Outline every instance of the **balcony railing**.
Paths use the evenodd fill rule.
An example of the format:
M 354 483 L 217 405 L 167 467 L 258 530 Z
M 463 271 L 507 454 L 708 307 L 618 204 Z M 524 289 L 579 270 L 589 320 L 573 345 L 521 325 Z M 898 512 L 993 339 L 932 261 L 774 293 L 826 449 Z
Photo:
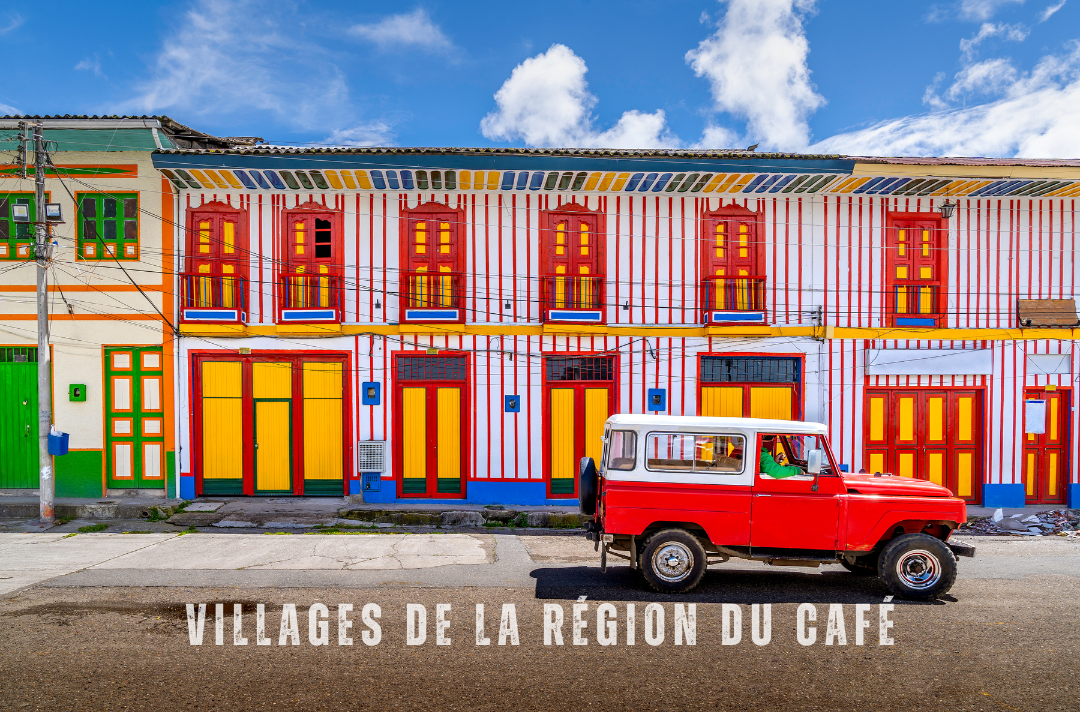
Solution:
M 283 273 L 278 275 L 278 305 L 280 322 L 340 322 L 341 307 L 341 292 L 342 286 L 340 277 L 334 275 L 313 273 Z
M 605 303 L 605 277 L 601 275 L 547 275 L 542 278 L 541 287 L 541 304 L 544 321 L 596 322 L 600 323 L 604 321 Z
M 200 273 L 181 273 L 180 280 L 181 317 L 183 321 L 202 322 L 241 321 L 246 308 L 247 292 L 246 281 L 240 275 L 211 275 Z
M 766 276 L 743 276 L 715 276 L 705 277 L 702 281 L 702 302 L 704 314 L 703 320 L 706 324 L 730 322 L 753 323 L 765 323 L 766 302 L 765 297 Z
M 451 322 L 459 322 L 463 320 L 464 295 L 464 275 L 457 272 L 406 271 L 402 273 L 401 292 L 401 308 L 402 320 L 408 322 L 424 322 L 428 321 Z
M 892 290 L 890 307 L 893 317 L 893 325 L 898 326 L 925 327 L 930 328 L 938 326 L 939 319 L 942 315 L 939 311 L 939 300 L 940 286 L 933 284 L 908 283 L 895 285 Z

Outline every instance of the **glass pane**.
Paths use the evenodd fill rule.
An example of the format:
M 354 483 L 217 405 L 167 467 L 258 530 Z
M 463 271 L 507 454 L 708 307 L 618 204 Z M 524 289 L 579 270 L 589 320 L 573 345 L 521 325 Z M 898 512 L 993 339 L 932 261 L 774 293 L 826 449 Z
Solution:
M 134 220 L 128 220 L 124 222 L 124 238 L 127 240 L 138 240 L 138 223 Z
M 0 200 L 0 218 L 9 218 L 9 200 L 5 198 Z
M 636 463 L 636 448 L 637 434 L 633 431 L 614 431 L 610 433 L 608 447 L 609 454 L 608 469 L 625 471 L 634 470 Z
M 103 233 L 103 239 L 108 241 L 117 240 L 117 224 L 115 220 L 111 220 L 103 222 L 104 235 Z
M 96 223 L 92 220 L 86 220 L 83 224 L 83 238 L 87 240 L 96 240 L 98 236 L 96 227 Z
M 103 218 L 117 218 L 117 202 L 115 199 L 107 198 L 103 200 Z
M 124 206 L 124 218 L 137 218 L 138 209 L 137 204 L 137 199 L 133 198 L 127 198 L 123 200 Z
M 743 471 L 745 443 L 743 436 L 661 433 L 650 433 L 647 441 L 646 466 L 652 470 L 717 474 L 735 474 Z
M 84 198 L 82 201 L 82 212 L 84 218 L 93 218 L 97 217 L 96 202 L 93 198 Z

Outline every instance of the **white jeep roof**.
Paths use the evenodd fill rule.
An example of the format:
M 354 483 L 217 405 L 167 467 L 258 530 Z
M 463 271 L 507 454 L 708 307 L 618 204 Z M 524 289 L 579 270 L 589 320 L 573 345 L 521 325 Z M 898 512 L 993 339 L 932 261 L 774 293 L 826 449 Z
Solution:
M 753 418 L 735 418 L 688 416 L 674 416 L 643 414 L 616 414 L 608 418 L 607 423 L 614 427 L 625 426 L 637 430 L 644 427 L 675 428 L 680 430 L 696 428 L 709 429 L 733 429 L 755 431 L 770 433 L 791 433 L 811 435 L 826 435 L 828 429 L 824 424 L 811 422 Z

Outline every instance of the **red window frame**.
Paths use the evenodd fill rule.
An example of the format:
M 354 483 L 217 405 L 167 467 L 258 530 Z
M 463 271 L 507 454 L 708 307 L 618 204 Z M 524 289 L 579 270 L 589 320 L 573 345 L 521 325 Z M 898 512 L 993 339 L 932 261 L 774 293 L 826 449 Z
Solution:
M 590 323 L 606 323 L 606 217 L 604 213 L 589 209 L 572 201 L 554 210 L 542 211 L 540 222 L 539 260 L 541 275 L 541 317 L 547 322 L 553 309 L 572 309 L 600 311 L 599 319 L 581 319 Z M 581 223 L 589 227 L 589 245 L 581 244 Z M 568 277 L 588 275 L 588 279 L 575 282 Z M 564 230 L 560 232 L 559 225 L 566 222 Z M 572 226 L 573 221 L 578 223 L 577 230 Z M 587 255 L 582 253 L 583 248 L 589 250 Z
M 344 262 L 344 225 L 343 212 L 312 201 L 302 205 L 283 211 L 279 244 L 278 283 L 277 296 L 278 321 L 282 321 L 282 311 L 291 307 L 291 300 L 298 299 L 297 294 L 303 294 L 304 303 L 335 309 L 336 321 L 340 322 L 343 314 L 344 290 L 343 280 Z M 326 257 L 317 256 L 318 240 L 321 236 L 316 234 L 324 229 L 316 224 L 317 219 L 330 222 L 330 255 Z M 298 221 L 304 221 L 303 244 L 299 246 L 295 226 Z M 306 275 L 320 276 L 318 280 L 306 279 Z M 297 247 L 303 247 L 302 257 L 297 251 Z
M 886 326 L 906 328 L 938 328 L 946 326 L 948 295 L 948 220 L 935 213 L 892 212 L 886 216 L 884 273 L 883 277 Z M 929 230 L 925 240 L 922 230 Z
M 399 263 L 402 267 L 400 291 L 400 320 L 412 322 L 437 321 L 441 323 L 461 323 L 465 321 L 466 258 L 465 213 L 442 203 L 429 202 L 414 208 L 403 210 L 399 222 Z M 409 309 L 457 311 L 457 318 L 406 318 Z M 424 278 L 423 272 L 443 275 L 437 278 Z
M 214 201 L 187 210 L 185 257 L 185 267 L 181 277 L 182 318 L 186 307 L 203 307 L 207 305 L 214 309 L 235 311 L 239 321 L 247 310 L 244 300 L 247 293 L 250 257 L 249 244 L 248 211 L 218 201 Z M 231 252 L 224 235 L 226 221 L 234 224 Z M 200 224 L 204 222 L 211 223 L 205 231 Z
M 741 206 L 732 205 L 702 214 L 701 257 L 701 301 L 704 322 L 709 324 L 711 311 L 741 311 L 766 313 L 765 289 L 767 278 L 765 272 L 766 258 L 763 215 Z

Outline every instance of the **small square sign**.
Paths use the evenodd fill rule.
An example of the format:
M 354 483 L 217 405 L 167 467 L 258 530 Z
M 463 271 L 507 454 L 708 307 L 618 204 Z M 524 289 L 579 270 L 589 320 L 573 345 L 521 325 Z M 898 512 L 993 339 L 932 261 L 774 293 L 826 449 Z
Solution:
M 651 411 L 664 411 L 667 409 L 666 404 L 666 389 L 648 389 L 647 396 L 647 409 Z
M 361 389 L 362 401 L 362 405 L 378 406 L 381 402 L 381 384 L 376 382 L 364 382 Z
M 506 395 L 504 398 L 504 410 L 508 413 L 520 413 L 520 397 L 517 395 Z

